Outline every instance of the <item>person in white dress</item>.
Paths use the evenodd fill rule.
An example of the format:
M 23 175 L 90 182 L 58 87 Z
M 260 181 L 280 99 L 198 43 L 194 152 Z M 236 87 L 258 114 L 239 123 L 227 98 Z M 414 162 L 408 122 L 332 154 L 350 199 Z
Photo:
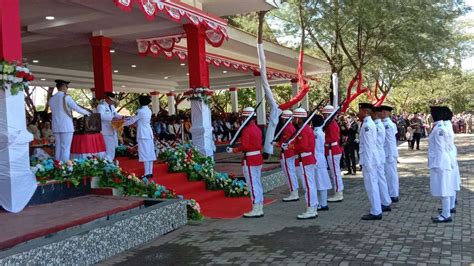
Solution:
M 331 181 L 328 170 L 328 167 L 325 155 L 325 134 L 322 128 L 324 122 L 324 118 L 320 115 L 315 115 L 312 120 L 313 127 L 316 140 L 315 150 L 315 154 L 317 162 L 316 169 L 316 185 L 318 192 L 319 200 L 318 211 L 325 211 L 329 210 L 328 203 L 328 190 L 332 189 Z
M 153 178 L 153 163 L 157 157 L 155 151 L 153 132 L 151 126 L 151 120 L 152 112 L 148 105 L 151 103 L 151 97 L 146 95 L 141 95 L 139 98 L 140 107 L 137 112 L 135 116 L 129 118 L 124 124 L 124 126 L 129 126 L 136 123 L 137 131 L 137 137 L 139 161 L 144 163 L 144 176 L 148 179 Z
M 431 108 L 431 112 L 434 122 L 434 126 L 428 139 L 428 167 L 430 171 L 430 189 L 432 196 L 441 199 L 441 212 L 437 217 L 432 217 L 432 221 L 435 223 L 444 223 L 452 221 L 450 210 L 451 210 L 451 200 L 455 193 L 454 183 L 453 179 L 452 170 L 453 170 L 450 155 L 447 130 L 443 122 L 443 108 L 434 106 Z
M 114 105 L 116 102 L 116 97 L 114 93 L 109 92 L 105 94 L 105 99 L 100 102 L 96 109 L 97 113 L 101 114 L 101 124 L 102 130 L 101 132 L 104 138 L 105 143 L 106 147 L 106 160 L 113 161 L 115 157 L 115 150 L 118 145 L 118 137 L 117 132 L 112 126 L 112 121 L 115 119 L 120 119 L 123 117 L 117 113 Z
M 461 185 L 461 180 L 459 166 L 457 159 L 457 148 L 454 141 L 455 134 L 454 133 L 452 122 L 451 122 L 453 115 L 452 111 L 447 107 L 443 107 L 443 123 L 446 128 L 447 132 L 447 138 L 449 153 L 451 160 L 452 170 L 451 172 L 453 176 L 454 188 L 455 189 L 454 196 L 450 199 L 451 209 L 451 214 L 456 212 L 455 206 L 456 208 L 456 195 L 457 191 L 460 191 Z
M 55 139 L 55 160 L 66 161 L 70 159 L 70 153 L 74 130 L 72 110 L 86 116 L 91 115 L 89 111 L 81 107 L 67 94 L 69 81 L 59 80 L 55 80 L 58 91 L 55 95 L 54 94 L 48 102 L 52 112 L 52 129 Z

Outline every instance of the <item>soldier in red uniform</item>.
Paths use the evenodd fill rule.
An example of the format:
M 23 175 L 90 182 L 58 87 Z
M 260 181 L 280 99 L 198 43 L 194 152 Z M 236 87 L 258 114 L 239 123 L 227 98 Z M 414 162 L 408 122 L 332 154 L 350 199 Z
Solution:
M 263 139 L 262 138 L 262 133 L 259 127 L 256 125 L 254 116 L 256 115 L 254 108 L 250 107 L 243 108 L 242 116 L 246 117 L 253 116 L 242 131 L 240 140 L 241 143 L 239 147 L 234 148 L 228 147 L 226 152 L 231 153 L 242 152 L 243 156 L 242 167 L 245 178 L 251 194 L 252 204 L 252 211 L 244 214 L 244 217 L 249 218 L 259 218 L 264 216 L 263 207 L 263 190 L 260 179 L 263 162 L 263 157 L 261 152 Z
M 288 197 L 283 198 L 282 202 L 298 201 L 299 197 L 298 190 L 299 186 L 297 178 L 295 171 L 295 161 L 296 155 L 293 149 L 286 150 L 282 150 L 280 154 L 280 161 L 282 169 L 286 177 L 287 177 L 290 194 Z M 294 126 L 290 121 L 285 127 L 282 132 L 279 139 L 278 145 L 281 147 L 282 144 L 287 142 L 293 135 L 296 131 Z M 290 110 L 283 110 L 281 117 L 281 122 L 283 125 L 293 116 L 293 112 Z
M 314 154 L 315 146 L 315 136 L 313 131 L 308 124 L 304 128 L 291 145 L 284 144 L 283 149 L 293 149 L 296 155 L 296 159 L 295 163 L 296 167 L 296 172 L 305 188 L 305 197 L 307 205 L 306 212 L 297 216 L 297 219 L 313 219 L 317 217 L 317 213 L 318 199 L 315 179 L 316 159 Z M 302 108 L 298 108 L 294 110 L 295 124 L 299 129 L 304 123 L 304 121 L 307 116 L 307 112 Z
M 340 166 L 340 162 L 342 155 L 343 149 L 340 144 L 340 129 L 335 119 L 333 119 L 326 128 L 325 133 L 325 153 L 327 161 L 329 168 L 329 173 L 333 182 L 334 195 L 328 199 L 328 202 L 339 202 L 343 201 L 343 189 L 344 189 Z M 334 107 L 332 105 L 328 105 L 323 108 L 322 112 L 325 119 L 326 118 L 335 111 Z

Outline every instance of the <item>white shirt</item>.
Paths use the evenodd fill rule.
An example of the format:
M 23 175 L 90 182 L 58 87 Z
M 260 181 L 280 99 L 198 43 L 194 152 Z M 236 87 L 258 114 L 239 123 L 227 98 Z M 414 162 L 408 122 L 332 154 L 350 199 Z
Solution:
M 115 129 L 113 129 L 111 121 L 115 118 L 119 119 L 123 116 L 119 115 L 116 111 L 116 108 L 112 105 L 110 105 L 104 101 L 103 101 L 97 106 L 96 110 L 98 114 L 99 112 L 101 116 L 101 125 L 102 129 L 101 133 L 104 135 L 115 135 L 117 134 Z
M 317 167 L 320 168 L 327 168 L 327 165 L 325 155 L 325 134 L 321 127 L 314 128 L 315 139 L 316 137 L 315 153 L 317 161 Z
M 359 156 L 359 164 L 365 167 L 377 165 L 377 159 L 378 153 L 376 148 L 377 135 L 377 131 L 376 126 L 374 122 L 370 116 L 365 117 L 360 129 L 360 133 Z
M 383 123 L 385 127 L 385 141 L 384 145 L 385 153 L 386 158 L 398 158 L 399 156 L 397 145 L 396 134 L 398 133 L 397 126 L 393 122 L 390 117 L 388 117 L 383 120 Z
M 54 133 L 67 132 L 74 132 L 74 128 L 73 121 L 71 117 L 72 113 L 71 109 L 83 115 L 89 115 L 90 112 L 82 108 L 75 103 L 71 96 L 67 95 L 65 97 L 65 92 L 59 91 L 49 100 L 49 104 L 52 112 L 52 130 Z M 65 111 L 66 107 L 69 113 L 69 114 Z
M 135 116 L 134 116 L 130 118 L 125 122 L 124 126 L 128 126 L 136 123 L 137 127 L 137 133 L 136 135 L 137 139 L 153 139 L 153 132 L 151 126 L 151 120 L 152 112 L 148 106 L 143 106 L 138 109 L 138 110 Z
M 377 140 L 376 144 L 377 150 L 379 154 L 377 157 L 379 164 L 384 164 L 386 160 L 385 147 L 384 149 L 386 131 L 385 133 L 385 127 L 382 122 L 381 119 L 375 119 L 374 123 L 375 123 L 377 131 Z
M 428 147 L 428 166 L 430 169 L 437 168 L 445 170 L 451 169 L 451 160 L 449 154 L 449 150 L 447 140 L 447 131 L 442 121 L 434 121 L 434 127 L 428 139 L 429 146 Z

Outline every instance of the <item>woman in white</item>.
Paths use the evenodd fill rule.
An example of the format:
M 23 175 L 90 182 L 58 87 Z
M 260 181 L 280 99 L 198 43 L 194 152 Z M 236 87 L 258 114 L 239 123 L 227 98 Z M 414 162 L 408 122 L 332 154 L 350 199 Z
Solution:
M 317 161 L 316 172 L 316 185 L 320 199 L 319 200 L 319 205 L 317 209 L 319 211 L 324 211 L 329 210 L 328 205 L 327 198 L 327 190 L 332 189 L 332 185 L 329 176 L 327 163 L 325 155 L 325 134 L 322 128 L 324 122 L 324 118 L 320 115 L 315 115 L 312 120 L 312 123 L 314 128 L 314 132 L 316 139 L 315 152 L 315 156 Z
M 128 126 L 136 123 L 137 129 L 137 137 L 138 149 L 139 161 L 144 163 L 144 170 L 145 168 L 144 176 L 148 179 L 153 178 L 153 163 L 156 159 L 156 155 L 155 150 L 153 134 L 151 126 L 151 120 L 152 112 L 148 106 L 151 102 L 151 96 L 141 95 L 139 98 L 140 107 L 137 112 L 136 115 L 130 118 L 125 122 L 124 126 Z

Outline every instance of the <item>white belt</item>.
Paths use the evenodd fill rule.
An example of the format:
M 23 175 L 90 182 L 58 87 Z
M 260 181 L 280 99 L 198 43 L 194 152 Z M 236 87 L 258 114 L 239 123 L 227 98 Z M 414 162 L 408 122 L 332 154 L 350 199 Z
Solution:
M 338 142 L 332 142 L 334 143 L 326 144 L 324 145 L 328 147 L 331 146 L 337 146 L 338 144 Z
M 312 155 L 312 153 L 310 152 L 303 152 L 305 153 L 301 153 L 299 154 L 300 158 L 302 158 Z
M 253 151 L 249 152 L 245 152 L 244 155 L 247 156 L 252 156 L 257 155 L 261 153 L 260 151 Z

